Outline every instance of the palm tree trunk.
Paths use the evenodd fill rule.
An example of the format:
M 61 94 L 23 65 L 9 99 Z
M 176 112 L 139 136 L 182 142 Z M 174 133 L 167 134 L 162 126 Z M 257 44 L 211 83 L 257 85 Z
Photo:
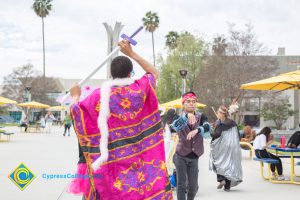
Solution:
M 43 44 L 43 83 L 44 93 L 45 91 L 45 85 L 46 87 L 45 82 L 45 45 L 44 30 L 44 19 L 42 16 L 42 30 Z
M 153 32 L 151 32 L 152 34 L 152 40 L 153 54 L 153 59 L 154 67 L 156 67 L 155 62 L 155 56 L 154 43 L 154 36 Z

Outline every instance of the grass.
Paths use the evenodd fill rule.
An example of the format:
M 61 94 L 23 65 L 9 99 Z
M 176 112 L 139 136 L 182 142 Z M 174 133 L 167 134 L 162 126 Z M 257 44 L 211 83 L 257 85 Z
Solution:
M 8 127 L 15 126 L 19 126 L 19 124 L 17 123 L 8 123 L 4 124 L 0 124 L 0 127 Z

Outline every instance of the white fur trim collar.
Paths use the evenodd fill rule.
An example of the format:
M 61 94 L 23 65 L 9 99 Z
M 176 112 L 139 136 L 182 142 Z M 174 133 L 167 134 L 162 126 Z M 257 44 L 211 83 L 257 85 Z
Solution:
M 93 170 L 96 170 L 100 168 L 101 164 L 102 164 L 107 161 L 108 157 L 108 126 L 107 121 L 110 114 L 109 104 L 111 89 L 112 86 L 123 86 L 132 84 L 135 80 L 128 78 L 125 78 L 121 79 L 115 79 L 106 81 L 102 84 L 101 89 L 101 94 L 100 98 L 101 98 L 100 108 L 100 112 L 97 123 L 98 123 L 98 127 L 101 133 L 100 148 L 101 155 L 92 165 Z

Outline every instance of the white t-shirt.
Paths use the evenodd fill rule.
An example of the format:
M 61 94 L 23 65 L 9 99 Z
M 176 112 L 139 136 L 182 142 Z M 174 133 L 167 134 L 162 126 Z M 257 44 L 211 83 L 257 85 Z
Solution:
M 253 143 L 253 148 L 256 150 L 263 150 L 266 145 L 266 136 L 263 134 L 257 136 L 256 137 Z

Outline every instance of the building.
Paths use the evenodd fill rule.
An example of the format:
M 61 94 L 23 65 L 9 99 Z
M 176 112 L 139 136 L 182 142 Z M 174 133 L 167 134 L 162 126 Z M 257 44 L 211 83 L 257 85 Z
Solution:
M 268 126 L 274 127 L 275 126 L 274 122 L 270 121 L 265 121 L 260 115 L 260 111 L 261 107 L 266 100 L 258 97 L 253 96 L 249 96 L 243 99 L 242 105 L 245 109 L 242 114 L 244 118 L 243 122 L 250 125 L 255 126 L 263 127 Z M 285 55 L 285 48 L 278 48 L 278 53 L 274 56 L 269 56 L 276 60 L 278 64 L 278 68 L 276 74 L 286 73 L 300 69 L 300 56 L 294 55 Z M 300 101 L 299 94 L 300 94 L 298 90 L 287 90 L 279 93 L 289 98 L 289 102 L 292 106 L 292 109 L 299 111 L 299 99 Z M 299 113 L 295 116 L 289 117 L 287 121 L 282 127 L 288 129 L 293 129 L 299 126 Z

